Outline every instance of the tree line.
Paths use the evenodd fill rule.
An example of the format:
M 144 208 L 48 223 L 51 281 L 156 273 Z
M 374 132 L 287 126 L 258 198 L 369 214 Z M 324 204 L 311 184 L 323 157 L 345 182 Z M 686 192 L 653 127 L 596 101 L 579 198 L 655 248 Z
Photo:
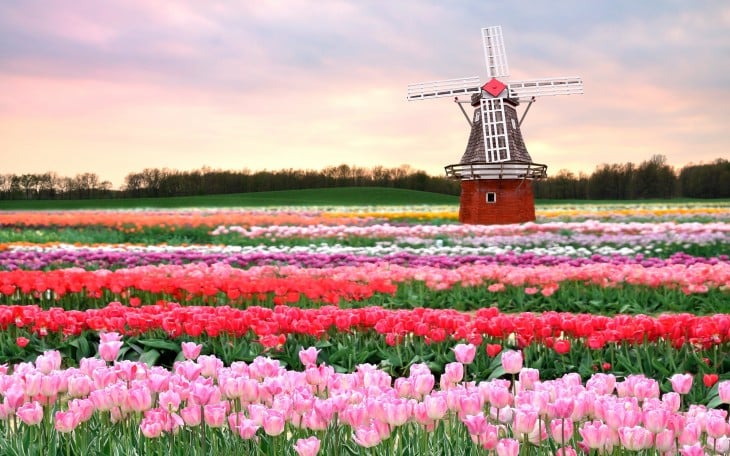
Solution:
M 188 196 L 313 188 L 366 186 L 391 187 L 458 195 L 460 191 L 460 182 L 441 176 L 433 176 L 405 165 L 393 168 L 378 166 L 367 168 L 343 164 L 318 170 L 285 169 L 274 171 L 229 171 L 206 168 L 191 171 L 151 168 L 127 174 L 122 189 L 112 189 L 111 183 L 101 179 L 96 173 L 84 173 L 71 177 L 62 177 L 53 172 L 38 174 L 0 174 L 0 199 L 72 199 Z M 687 165 L 678 171 L 666 163 L 666 157 L 656 155 L 638 165 L 632 163 L 599 165 L 590 175 L 562 170 L 547 179 L 534 182 L 533 187 L 536 199 L 571 199 L 620 200 L 685 197 L 694 198 L 730 198 L 730 161 L 720 158 L 709 164 Z
M 620 200 L 686 198 L 730 198 L 730 161 L 723 159 L 718 159 L 708 164 L 690 164 L 677 171 L 666 163 L 666 158 L 661 155 L 656 155 L 638 165 L 632 163 L 618 164 L 601 164 L 589 175 L 582 173 L 576 175 L 568 170 L 562 170 L 545 180 L 535 182 L 533 187 L 536 199 L 561 199 Z

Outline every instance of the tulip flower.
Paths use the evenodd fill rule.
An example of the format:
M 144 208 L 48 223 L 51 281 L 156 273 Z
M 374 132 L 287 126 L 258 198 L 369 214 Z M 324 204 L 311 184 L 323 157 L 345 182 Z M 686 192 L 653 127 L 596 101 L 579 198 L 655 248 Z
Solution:
M 193 342 L 182 342 L 181 345 L 183 355 L 185 359 L 192 360 L 196 360 L 200 354 L 202 349 L 202 344 L 197 344 Z
M 42 406 L 36 401 L 31 402 L 27 402 L 19 407 L 16 412 L 16 415 L 26 424 L 31 426 L 39 424 L 42 420 L 44 415 Z
M 519 453 L 520 444 L 517 440 L 513 439 L 505 438 L 507 439 L 500 439 L 497 444 L 496 451 L 498 456 L 517 456 Z
M 672 386 L 673 390 L 679 394 L 687 394 L 690 390 L 692 385 L 693 377 L 691 374 L 674 374 L 669 379 Z
M 293 446 L 298 456 L 315 456 L 319 452 L 320 446 L 320 440 L 316 436 L 312 436 L 305 439 L 298 439 L 294 446 Z
M 724 381 L 718 384 L 718 392 L 721 402 L 726 404 L 730 404 L 730 381 Z
M 475 358 L 476 352 L 476 347 L 472 344 L 458 344 L 453 348 L 457 362 L 464 364 L 471 364 Z
M 305 368 L 315 367 L 317 363 L 317 357 L 320 351 L 320 350 L 315 347 L 308 347 L 310 348 L 300 350 L 298 355 L 300 360 Z
M 508 350 L 502 352 L 501 358 L 501 362 L 504 369 L 506 373 L 513 374 L 519 373 L 523 366 L 523 357 L 521 351 Z

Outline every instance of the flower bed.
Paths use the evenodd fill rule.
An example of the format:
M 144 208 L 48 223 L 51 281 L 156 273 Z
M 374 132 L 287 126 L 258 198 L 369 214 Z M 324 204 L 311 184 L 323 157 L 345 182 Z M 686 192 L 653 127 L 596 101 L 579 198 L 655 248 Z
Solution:
M 454 208 L 375 208 L 232 211 L 114 211 L 0 214 L 0 361 L 0 454 L 118 454 L 471 454 L 726 454 L 730 443 L 727 407 L 730 397 L 730 209 L 722 205 L 542 208 L 537 223 L 488 227 L 456 225 Z

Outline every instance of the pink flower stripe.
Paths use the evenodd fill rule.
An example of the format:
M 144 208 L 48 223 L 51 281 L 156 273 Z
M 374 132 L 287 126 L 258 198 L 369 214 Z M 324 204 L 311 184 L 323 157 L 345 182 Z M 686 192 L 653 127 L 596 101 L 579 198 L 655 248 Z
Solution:
M 336 373 L 332 366 L 314 362 L 303 371 L 287 370 L 275 360 L 259 356 L 250 363 L 236 362 L 227 368 L 215 355 L 177 362 L 171 370 L 130 361 L 109 362 L 96 358 L 82 358 L 79 368 L 61 369 L 61 353 L 49 350 L 30 363 L 0 368 L 0 391 L 5 399 L 0 405 L 0 421 L 18 417 L 16 433 L 49 420 L 58 433 L 89 431 L 79 425 L 96 419 L 110 434 L 123 427 L 135 427 L 149 440 L 204 424 L 219 429 L 223 437 L 249 439 L 259 436 L 286 436 L 287 427 L 313 433 L 342 432 L 334 427 L 346 425 L 353 429 L 348 438 L 361 447 L 376 447 L 403 428 L 428 432 L 443 424 L 452 436 L 464 428 L 473 444 L 501 455 L 517 455 L 521 444 L 535 445 L 542 449 L 562 447 L 558 454 L 576 454 L 573 444 L 586 452 L 610 453 L 653 449 L 663 454 L 705 454 L 703 450 L 726 453 L 730 433 L 726 410 L 691 404 L 683 408 L 678 392 L 661 394 L 659 381 L 636 374 L 620 379 L 611 374 L 595 374 L 583 384 L 579 375 L 572 372 L 554 380 L 540 380 L 538 370 L 515 366 L 517 382 L 501 379 L 477 382 L 463 382 L 463 364 L 450 363 L 438 383 L 426 364 L 413 364 L 407 377 L 394 378 L 371 365 L 359 365 L 353 373 Z M 289 442 L 299 454 L 316 455 L 321 442 L 315 437 Z M 730 403 L 730 381 L 717 385 L 721 402 Z
M 282 345 L 288 335 L 304 334 L 321 338 L 330 332 L 373 331 L 386 337 L 386 341 L 393 344 L 411 337 L 423 337 L 427 342 L 462 341 L 479 344 L 486 338 L 501 340 L 514 337 L 519 345 L 524 347 L 532 343 L 550 343 L 558 337 L 579 339 L 592 349 L 601 348 L 609 343 L 624 343 L 639 344 L 667 341 L 676 347 L 688 343 L 705 348 L 730 342 L 730 314 L 699 316 L 688 314 L 665 314 L 654 317 L 643 315 L 628 315 L 606 316 L 552 312 L 536 313 L 502 314 L 495 308 L 485 308 L 473 313 L 442 309 L 390 310 L 374 306 L 347 310 L 328 305 L 314 310 L 280 305 L 272 309 L 253 306 L 244 310 L 228 307 L 188 306 L 167 302 L 134 308 L 114 302 L 103 308 L 80 311 L 66 311 L 56 308 L 45 311 L 37 306 L 0 306 L 0 329 L 25 328 L 30 332 L 42 335 L 60 332 L 66 335 L 77 335 L 86 330 L 115 332 L 134 335 L 161 330 L 171 337 L 189 336 L 194 337 L 227 335 L 244 338 L 250 331 L 266 346 Z
M 523 266 L 491 264 L 464 265 L 448 270 L 436 267 L 407 267 L 389 264 L 371 264 L 325 268 L 303 268 L 296 266 L 262 266 L 243 270 L 221 263 L 210 265 L 201 264 L 142 266 L 128 269 L 87 271 L 78 268 L 48 271 L 0 271 L 0 297 L 10 304 L 16 293 L 37 294 L 52 292 L 52 299 L 58 299 L 70 293 L 81 293 L 93 297 L 100 297 L 104 291 L 118 294 L 138 291 L 162 294 L 177 300 L 193 297 L 212 297 L 222 292 L 229 300 L 250 299 L 255 295 L 271 293 L 278 297 L 278 303 L 299 301 L 300 295 L 312 300 L 319 300 L 335 304 L 341 299 L 356 300 L 368 298 L 375 293 L 395 293 L 397 284 L 421 280 L 430 289 L 445 290 L 457 284 L 465 286 L 477 286 L 490 283 L 514 286 L 541 287 L 554 291 L 565 280 L 606 287 L 616 287 L 626 285 L 679 288 L 687 294 L 707 292 L 711 288 L 727 289 L 730 285 L 730 262 L 720 262 L 715 264 L 671 264 L 658 267 L 645 267 L 639 264 L 610 264 L 600 263 L 575 266 L 567 264 L 551 266 Z

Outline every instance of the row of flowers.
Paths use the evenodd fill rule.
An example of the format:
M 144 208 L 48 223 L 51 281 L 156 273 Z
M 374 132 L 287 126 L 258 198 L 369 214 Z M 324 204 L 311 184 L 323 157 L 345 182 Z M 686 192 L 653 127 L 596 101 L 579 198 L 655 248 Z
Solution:
M 518 266 L 494 264 L 471 264 L 449 269 L 434 267 L 406 267 L 393 264 L 373 264 L 320 268 L 303 268 L 296 266 L 264 266 L 240 269 L 225 263 L 146 266 L 120 269 L 89 271 L 77 268 L 43 271 L 0 271 L 0 299 L 7 304 L 39 299 L 52 302 L 64 298 L 101 297 L 106 293 L 130 296 L 136 293 L 150 293 L 175 299 L 225 296 L 228 301 L 262 299 L 269 293 L 290 302 L 296 302 L 303 298 L 336 304 L 341 300 L 363 300 L 377 293 L 394 294 L 399 283 L 418 282 L 433 290 L 447 290 L 457 285 L 468 287 L 488 285 L 489 292 L 502 292 L 506 285 L 524 287 L 533 294 L 540 289 L 544 297 L 554 293 L 563 282 L 575 282 L 604 287 L 636 286 L 678 288 L 687 294 L 707 292 L 711 289 L 727 290 L 730 285 L 730 262 L 719 262 L 715 264 L 673 264 L 648 268 L 638 264 L 617 264 L 601 263 L 574 265 L 564 263 L 553 266 Z
M 458 221 L 458 208 L 454 206 L 429 206 L 333 207 L 329 208 L 315 207 L 245 209 L 109 210 L 25 211 L 3 211 L 0 215 L 0 226 L 11 227 L 48 227 L 104 226 L 118 228 L 126 228 L 193 226 L 212 227 L 220 225 L 307 225 L 320 223 L 331 224 L 337 223 L 354 224 L 377 220 L 427 220 Z M 560 219 L 566 220 L 613 219 L 621 221 L 643 219 L 651 222 L 696 219 L 724 221 L 730 218 L 730 212 L 725 204 L 705 204 L 668 205 L 644 203 L 639 206 L 614 204 L 567 206 L 553 205 L 536 207 L 537 219 L 541 221 Z
M 676 347 L 686 344 L 705 349 L 730 342 L 730 314 L 699 316 L 688 314 L 664 314 L 654 317 L 643 315 L 630 316 L 626 315 L 606 316 L 558 312 L 505 314 L 494 308 L 485 308 L 473 313 L 444 309 L 391 310 L 373 306 L 354 309 L 341 309 L 330 305 L 311 310 L 279 305 L 273 309 L 258 307 L 239 309 L 229 307 L 185 306 L 172 302 L 132 307 L 113 302 L 102 308 L 83 311 L 67 311 L 57 308 L 45 310 L 37 306 L 0 306 L 0 329 L 14 335 L 20 334 L 46 336 L 50 334 L 77 335 L 87 330 L 116 332 L 137 335 L 153 331 L 162 331 L 169 337 L 189 336 L 193 337 L 226 335 L 240 338 L 252 334 L 266 346 L 278 346 L 291 334 L 309 335 L 320 339 L 334 333 L 352 333 L 374 331 L 384 337 L 389 344 L 396 345 L 416 337 L 423 338 L 428 342 L 442 342 L 446 340 L 462 340 L 480 344 L 487 338 L 511 343 L 524 347 L 536 342 L 552 348 L 562 338 L 562 349 L 570 349 L 570 340 L 580 340 L 591 349 L 600 349 L 608 344 L 627 343 L 633 345 L 667 342 Z
M 9 432 L 0 433 L 0 449 L 23 447 L 27 451 L 54 444 L 91 455 L 110 451 L 89 436 L 92 430 L 117 437 L 110 445 L 115 449 L 132 447 L 151 452 L 186 448 L 187 454 L 215 454 L 236 450 L 252 454 L 292 454 L 312 456 L 352 445 L 355 454 L 456 454 L 453 449 L 468 447 L 479 454 L 516 455 L 523 451 L 566 456 L 581 453 L 617 454 L 651 450 L 664 455 L 726 454 L 730 448 L 730 427 L 727 410 L 684 403 L 683 397 L 692 386 L 693 376 L 678 372 L 669 378 L 673 391 L 661 394 L 658 381 L 638 374 L 621 379 L 609 374 L 596 374 L 584 383 L 574 373 L 552 380 L 542 380 L 538 369 L 524 367 L 521 351 L 505 351 L 500 354 L 501 372 L 512 378 L 467 382 L 466 374 L 474 357 L 475 346 L 457 345 L 453 350 L 457 361 L 448 364 L 438 381 L 426 364 L 412 364 L 408 376 L 394 378 L 371 365 L 361 364 L 353 373 L 336 373 L 332 366 L 317 363 L 318 350 L 312 347 L 298 352 L 303 371 L 288 370 L 275 360 L 259 356 L 249 364 L 240 361 L 226 367 L 218 357 L 199 354 L 202 346 L 184 342 L 182 350 L 185 360 L 176 362 L 171 370 L 128 361 L 116 361 L 122 342 L 120 334 L 102 333 L 98 358 L 84 358 L 77 368 L 62 369 L 61 353 L 47 350 L 32 363 L 22 363 L 0 372 L 0 426 Z M 717 405 L 730 403 L 730 380 L 716 384 Z
M 727 242 L 730 238 L 730 224 L 721 222 L 711 223 L 676 223 L 672 222 L 654 223 L 618 223 L 589 220 L 582 222 L 562 222 L 528 223 L 517 225 L 415 224 L 398 224 L 382 223 L 359 226 L 347 225 L 260 225 L 254 226 L 222 225 L 211 231 L 213 235 L 235 234 L 247 238 L 274 238 L 278 239 L 297 238 L 313 239 L 332 238 L 392 238 L 401 240 L 438 238 L 445 239 L 456 239 L 463 244 L 488 242 L 493 245 L 540 245 L 557 243 L 586 245 L 601 244 L 636 244 L 638 240 L 642 242 L 681 243 L 699 243 Z
M 69 267 L 114 269 L 157 264 L 226 263 L 239 267 L 245 267 L 278 264 L 295 265 L 307 268 L 314 268 L 382 263 L 420 267 L 452 268 L 468 264 L 500 264 L 518 266 L 555 266 L 561 264 L 577 266 L 599 263 L 618 264 L 639 264 L 645 267 L 662 267 L 675 264 L 690 265 L 700 263 L 715 264 L 729 260 L 727 254 L 709 258 L 677 253 L 665 258 L 636 254 L 634 249 L 605 246 L 591 250 L 566 246 L 528 249 L 517 252 L 512 249 L 493 246 L 484 247 L 432 246 L 424 248 L 398 246 L 393 244 L 370 247 L 347 247 L 339 245 L 279 246 L 216 246 L 212 245 L 174 246 L 118 244 L 87 246 L 53 243 L 41 245 L 22 243 L 11 243 L 0 246 L 0 270 L 30 269 L 34 270 Z

